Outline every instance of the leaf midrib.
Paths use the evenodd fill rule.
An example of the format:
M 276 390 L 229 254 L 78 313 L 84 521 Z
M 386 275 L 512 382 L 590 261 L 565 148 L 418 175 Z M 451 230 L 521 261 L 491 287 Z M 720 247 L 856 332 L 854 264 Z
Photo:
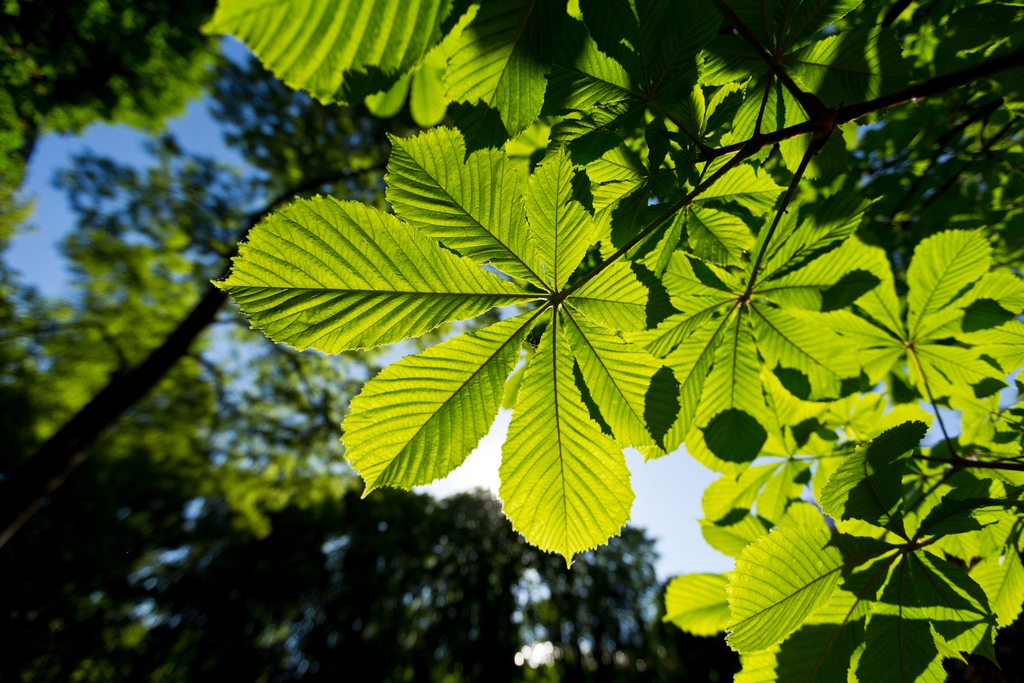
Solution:
M 503 293 L 471 292 L 453 292 L 413 290 L 409 291 L 401 290 L 355 289 L 303 287 L 292 285 L 245 285 L 229 283 L 224 288 L 229 290 L 250 289 L 326 293 L 345 294 L 358 294 L 388 296 L 439 296 L 485 298 L 520 299 L 531 300 L 541 298 L 535 294 Z
M 860 564 L 865 560 L 870 558 L 890 551 L 890 548 L 884 548 L 869 552 L 844 562 L 825 573 L 818 576 L 775 603 L 761 609 L 737 622 L 730 628 L 733 633 L 737 627 L 764 613 L 781 605 L 832 574 L 848 567 Z
M 519 44 L 526 26 L 536 6 L 538 0 L 531 0 L 529 7 L 519 26 L 519 29 L 514 40 L 500 72 L 496 83 L 500 84 L 504 78 L 511 62 L 512 56 Z M 494 109 L 494 100 L 497 96 L 499 88 L 496 85 L 487 103 L 490 108 Z
M 465 206 L 450 193 L 447 188 L 442 185 L 412 154 L 406 151 L 407 156 L 426 177 L 430 179 L 437 188 L 474 223 L 496 243 L 504 249 L 512 259 L 521 264 L 535 279 L 535 283 L 547 290 L 542 278 L 507 244 L 494 233 L 481 223 L 479 219 Z M 499 177 L 497 181 L 501 182 L 503 178 Z M 527 234 L 527 244 L 530 241 Z M 498 173 L 504 174 L 503 170 Z M 525 222 L 523 227 L 525 231 Z

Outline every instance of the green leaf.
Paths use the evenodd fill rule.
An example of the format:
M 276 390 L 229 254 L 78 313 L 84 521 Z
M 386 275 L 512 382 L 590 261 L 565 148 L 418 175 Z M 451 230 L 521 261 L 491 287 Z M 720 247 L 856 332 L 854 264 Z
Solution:
M 905 423 L 884 432 L 865 447 L 858 447 L 857 451 L 846 458 L 821 491 L 820 502 L 823 511 L 838 520 L 859 519 L 905 536 L 902 518 L 902 475 L 906 460 L 927 432 L 926 423 L 914 421 Z
M 708 208 L 695 207 L 686 212 L 686 229 L 691 250 L 700 258 L 722 264 L 740 264 L 744 252 L 749 251 L 754 242 L 754 237 L 749 228 L 741 219 L 728 213 Z
M 723 631 L 729 619 L 729 608 L 726 598 L 726 587 L 729 581 L 725 576 L 710 574 L 691 574 L 676 577 L 667 585 L 665 596 L 666 613 L 662 621 L 673 623 L 681 629 L 696 636 L 713 636 Z
M 379 118 L 389 118 L 398 114 L 404 106 L 409 92 L 412 75 L 411 73 L 402 77 L 388 90 L 365 97 L 365 104 L 370 113 Z
M 741 653 L 749 653 L 767 649 L 790 634 L 815 610 L 828 602 L 839 581 L 842 569 L 856 566 L 886 551 L 890 546 L 877 541 L 841 535 L 833 536 L 822 530 L 784 528 L 774 530 L 765 537 L 747 547 L 737 559 L 736 568 L 731 574 L 728 593 L 731 612 L 727 639 L 731 647 Z
M 528 301 L 533 298 L 471 263 L 444 250 L 395 217 L 357 203 L 318 198 L 298 201 L 275 213 L 253 229 L 234 260 L 231 275 L 216 285 L 228 292 L 254 325 L 275 341 L 284 342 L 298 349 L 312 348 L 329 353 L 378 346 L 421 334 L 447 321 L 472 318 L 496 306 Z
M 996 499 L 1005 496 L 1005 489 L 1002 484 L 991 480 L 979 480 L 972 483 L 958 486 L 943 496 L 939 503 L 928 512 L 915 534 L 915 539 L 927 535 L 941 535 L 962 533 L 979 530 L 990 524 L 997 523 L 1005 514 L 1004 506 Z
M 410 112 L 416 124 L 422 128 L 429 128 L 441 123 L 445 116 L 448 102 L 444 95 L 444 76 L 446 68 L 446 54 L 440 45 L 428 53 L 421 64 L 413 71 L 409 94 Z
M 777 469 L 776 465 L 750 466 L 738 476 L 723 475 L 705 489 L 702 499 L 702 507 L 707 518 L 711 521 L 721 520 L 735 510 L 749 511 L 761 490 Z
M 704 63 L 700 75 L 700 84 L 712 86 L 724 86 L 739 81 L 744 81 L 761 73 L 767 67 L 757 52 L 743 37 L 736 35 L 721 35 L 715 37 L 710 43 L 702 56 Z M 747 87 L 750 92 L 756 91 L 763 96 L 764 84 L 753 81 Z M 754 98 L 745 98 L 741 107 Z M 760 107 L 760 98 L 754 106 Z
M 998 628 L 1004 628 L 1012 624 L 1020 614 L 1024 605 L 1024 565 L 1021 561 L 1020 555 L 1014 547 L 1010 546 L 999 556 L 988 557 L 971 569 L 970 574 L 984 590 L 996 615 Z
M 735 678 L 735 683 L 827 683 L 846 680 L 855 651 L 863 646 L 865 622 L 872 603 L 883 583 L 894 555 L 872 557 L 844 571 L 844 577 L 827 604 L 813 612 L 798 629 L 780 643 L 764 651 L 741 655 L 743 669 Z
M 528 190 L 525 198 L 526 212 L 533 236 L 539 247 L 539 253 L 544 281 L 552 291 L 561 291 L 583 258 L 588 248 L 597 241 L 597 232 L 591 216 L 573 196 L 573 165 L 563 152 L 548 157 L 530 176 Z
M 778 525 L 783 520 L 791 503 L 798 499 L 810 478 L 810 466 L 808 462 L 792 459 L 787 459 L 768 482 L 764 490 L 757 499 L 757 507 L 758 515 Z
M 909 380 L 921 396 L 937 400 L 950 396 L 975 400 L 975 387 L 985 384 L 1003 386 L 1004 374 L 980 357 L 980 351 L 946 343 L 948 338 L 959 334 L 965 306 L 973 302 L 972 289 L 985 284 L 980 294 L 998 296 L 1004 285 L 986 272 L 991 262 L 988 242 L 977 232 L 945 231 L 922 240 L 906 273 L 909 285 L 907 317 L 904 324 L 891 271 L 873 263 L 881 258 L 878 254 L 868 257 L 871 273 L 880 277 L 879 284 L 856 300 L 856 306 L 871 323 L 841 311 L 830 313 L 821 323 L 838 331 L 858 348 L 859 359 L 873 382 L 887 375 L 902 359 L 909 367 Z M 971 335 L 963 335 L 961 341 L 972 341 Z M 1015 290 L 1011 281 L 1010 294 Z
M 567 302 L 581 312 L 589 319 L 613 330 L 633 331 L 643 329 L 646 325 L 648 298 L 648 291 L 640 282 L 628 263 L 619 261 L 613 263 L 573 292 Z
M 784 62 L 787 71 L 803 90 L 814 93 L 829 106 L 836 107 L 851 103 L 871 100 L 906 86 L 908 75 L 902 60 L 901 46 L 893 33 L 886 29 L 874 27 L 835 34 L 787 55 Z
M 825 515 L 813 504 L 802 500 L 790 501 L 785 513 L 775 524 L 780 527 L 796 527 L 813 528 L 830 531 Z
M 497 0 L 483 4 L 454 47 L 449 59 L 445 80 L 447 97 L 451 100 L 473 104 L 480 103 L 498 111 L 511 138 L 526 129 L 539 115 L 543 101 L 553 46 L 565 9 L 565 0 Z
M 826 26 L 836 22 L 861 4 L 862 0 L 729 0 L 728 4 L 761 42 L 764 47 L 783 54 L 797 41 L 811 36 Z
M 809 266 L 815 259 L 832 250 L 839 250 L 846 242 L 853 253 L 862 258 L 868 253 L 858 243 L 850 239 L 864 220 L 865 212 L 873 203 L 857 195 L 846 193 L 836 193 L 824 201 L 809 216 L 790 209 L 780 222 L 775 237 L 765 250 L 765 256 L 761 279 L 766 283 L 761 291 L 772 292 L 788 279 L 801 272 L 801 266 Z M 760 249 L 767 234 L 766 229 L 759 232 L 754 251 Z M 818 286 L 833 284 L 839 278 L 829 277 Z
M 857 667 L 858 680 L 901 681 L 944 681 L 946 676 L 941 664 L 942 655 L 949 649 L 993 657 L 992 642 L 994 631 L 994 617 L 989 610 L 984 592 L 962 569 L 929 553 L 917 552 L 905 555 L 892 571 L 870 618 L 865 635 L 866 647 Z
M 535 351 L 534 347 L 529 344 L 523 344 L 524 357 L 518 366 L 509 377 L 506 383 L 504 395 L 502 401 L 501 407 L 507 410 L 512 410 L 516 403 L 524 374 L 527 366 Z
M 559 39 L 554 46 L 554 57 L 544 102 L 544 114 L 563 114 L 572 111 L 586 111 L 598 105 L 634 100 L 640 97 L 629 74 L 620 64 L 600 50 L 588 33 L 582 22 L 566 17 Z
M 669 224 L 655 246 L 644 258 L 643 263 L 655 276 L 661 278 L 683 234 L 687 212 L 679 212 Z
M 445 246 L 480 263 L 489 262 L 506 273 L 543 286 L 545 282 L 541 260 L 528 228 L 519 178 L 511 164 L 501 151 L 486 149 L 468 155 L 462 134 L 453 129 L 437 128 L 412 138 L 392 138 L 393 148 L 386 177 L 388 185 L 387 197 L 402 218 L 430 238 L 440 240 Z
M 771 523 L 753 514 L 746 513 L 737 520 L 733 520 L 732 515 L 717 522 L 701 520 L 701 530 L 703 538 L 713 548 L 730 557 L 738 557 L 749 544 L 766 535 L 771 527 Z
M 908 557 L 911 583 L 919 607 L 937 635 L 957 651 L 984 656 L 995 662 L 994 643 L 995 621 L 985 592 L 965 570 L 955 564 L 930 553 L 919 551 Z M 883 589 L 883 602 L 886 595 Z
M 502 454 L 500 495 L 505 513 L 516 530 L 541 549 L 562 554 L 568 563 L 575 554 L 597 546 L 618 532 L 628 519 L 634 496 L 630 484 L 630 476 L 621 450 L 590 417 L 573 378 L 573 361 L 558 314 L 552 314 L 541 342 L 527 369 Z
M 519 359 L 521 346 L 537 314 L 531 311 L 476 332 L 462 335 L 391 364 L 364 385 L 363 390 L 352 401 L 350 411 L 343 424 L 346 457 L 366 483 L 364 495 L 381 486 L 411 487 L 429 483 L 443 477 L 460 465 L 490 428 L 502 401 L 506 379 Z
M 825 291 L 841 278 L 835 271 L 851 270 L 865 255 L 877 255 L 852 235 L 869 203 L 835 195 L 803 222 L 794 210 L 782 220 L 779 231 L 783 244 L 768 252 L 760 277 L 748 293 L 749 271 L 746 277 L 677 252 L 669 259 L 663 279 L 673 307 L 682 313 L 670 316 L 655 329 L 630 336 L 671 367 L 680 385 L 680 415 L 664 440 L 669 450 L 685 439 L 690 454 L 706 465 L 719 471 L 733 471 L 759 454 L 772 431 L 785 440 L 765 404 L 761 368 L 797 373 L 810 384 L 812 400 L 839 396 L 844 380 L 859 375 L 860 365 L 845 339 L 829 330 L 831 325 L 818 314 L 801 308 L 821 305 Z M 735 195 L 731 190 L 719 197 Z
M 688 75 L 696 76 L 696 56 L 703 46 L 716 34 L 721 16 L 708 0 L 695 0 L 684 3 L 669 2 L 665 0 L 643 0 L 633 3 L 622 0 L 582 0 L 580 4 L 584 21 L 603 52 L 615 59 L 631 73 L 647 94 L 653 98 L 666 91 L 673 92 Z
M 762 216 L 772 209 L 777 199 L 785 189 L 776 184 L 767 173 L 759 172 L 750 164 L 740 164 L 728 172 L 698 197 L 698 206 L 710 201 L 719 202 L 733 202 L 747 209 L 757 216 Z
M 750 462 L 758 455 L 767 437 L 767 432 L 757 418 L 764 418 L 765 411 L 756 346 L 748 324 L 742 315 L 734 315 L 722 334 L 722 340 L 715 351 L 712 367 L 706 379 L 687 440 L 687 445 L 692 455 L 706 464 Z M 677 379 L 685 368 L 673 362 L 679 357 L 674 354 L 665 360 L 677 373 Z
M 843 379 L 857 375 L 860 368 L 855 357 L 847 352 L 849 347 L 840 336 L 832 333 L 818 322 L 814 314 L 804 313 L 798 317 L 783 309 L 751 302 L 750 309 L 752 313 L 750 318 L 757 341 L 758 350 L 769 368 L 782 367 L 799 371 L 808 378 L 811 390 L 809 398 L 814 399 L 833 397 L 840 394 Z
M 306 90 L 325 103 L 336 102 L 358 103 L 367 95 L 386 90 L 417 65 L 440 38 L 440 26 L 451 8 L 451 0 L 425 0 L 416 4 L 396 0 L 219 0 L 213 17 L 203 30 L 208 33 L 234 35 L 247 45 L 273 73 L 293 88 Z
M 935 326 L 934 320 L 941 315 L 964 289 L 978 280 L 980 275 L 988 271 L 991 261 L 991 249 L 981 233 L 958 230 L 948 230 L 922 240 L 916 249 L 907 272 L 908 294 L 907 329 L 911 339 L 917 339 L 926 328 Z
M 1016 369 L 1024 366 L 1024 322 L 1014 320 L 999 327 L 963 335 L 959 338 L 974 345 L 978 352 L 995 359 L 1006 372 L 1011 372 Z
M 564 330 L 571 349 L 578 362 L 593 399 L 618 442 L 623 446 L 649 446 L 657 444 L 649 431 L 645 421 L 646 398 L 653 376 L 662 366 L 642 348 L 627 342 L 581 316 L 566 309 Z
M 926 620 L 905 618 L 900 615 L 878 614 L 872 616 L 865 632 L 866 646 L 856 669 L 857 680 L 868 680 L 883 683 L 945 683 L 946 673 L 941 664 L 941 656 Z

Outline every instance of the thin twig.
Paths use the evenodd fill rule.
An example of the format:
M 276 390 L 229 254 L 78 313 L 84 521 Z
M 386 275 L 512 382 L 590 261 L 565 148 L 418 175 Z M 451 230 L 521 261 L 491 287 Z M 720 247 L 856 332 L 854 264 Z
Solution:
M 763 119 L 766 108 L 774 81 L 773 75 L 768 76 L 767 83 L 754 128 L 754 135 L 760 134 L 763 123 Z
M 1024 66 L 1024 48 L 1000 57 L 985 61 L 968 68 L 928 80 L 897 92 L 860 103 L 839 108 L 836 112 L 835 125 L 839 126 L 879 111 L 910 102 L 935 96 L 985 77 L 989 77 L 1010 69 Z M 795 137 L 812 133 L 821 128 L 821 123 L 811 120 L 769 133 L 753 136 L 749 139 L 712 150 L 713 158 L 737 153 L 742 149 L 754 146 L 758 149 Z

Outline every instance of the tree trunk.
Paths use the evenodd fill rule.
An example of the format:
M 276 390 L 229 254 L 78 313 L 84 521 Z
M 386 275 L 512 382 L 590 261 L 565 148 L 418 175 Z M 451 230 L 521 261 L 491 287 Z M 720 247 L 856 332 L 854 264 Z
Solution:
M 142 363 L 126 373 L 113 377 L 108 384 L 29 458 L 0 482 L 0 548 L 4 545 L 64 481 L 71 472 L 87 458 L 90 449 L 102 432 L 113 424 L 125 411 L 144 397 L 188 351 L 195 340 L 215 319 L 218 310 L 227 298 L 227 294 L 212 284 L 190 313 L 157 349 Z M 259 211 L 251 215 L 239 238 L 243 240 L 253 226 L 288 199 L 356 176 L 381 170 L 379 165 L 370 168 L 340 172 L 332 176 L 315 179 L 279 195 Z
M 197 305 L 162 344 L 144 362 L 125 374 L 117 375 L 34 454 L 7 478 L 0 487 L 0 547 L 40 508 L 43 502 L 87 456 L 90 448 L 103 430 L 117 420 L 126 410 L 144 397 L 188 351 L 195 339 L 214 321 L 217 311 L 227 298 L 226 293 L 211 285 Z

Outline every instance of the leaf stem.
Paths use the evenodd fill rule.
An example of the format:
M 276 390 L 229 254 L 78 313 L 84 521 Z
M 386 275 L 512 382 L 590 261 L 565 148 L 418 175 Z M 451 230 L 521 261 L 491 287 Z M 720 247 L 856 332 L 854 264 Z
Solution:
M 759 250 L 752 268 L 750 278 L 742 299 L 749 300 L 755 286 L 761 265 L 769 244 L 783 215 L 795 194 L 800 181 L 809 163 L 825 144 L 831 134 L 830 130 L 825 134 L 815 133 L 794 175 L 778 209 L 771 225 Z
M 759 148 L 738 153 L 714 173 L 683 198 L 671 206 L 650 224 L 618 250 L 594 269 L 571 286 L 564 294 L 563 299 L 568 297 L 583 285 L 627 253 L 677 212 L 690 204 L 698 196 L 739 163 L 755 153 Z
M 928 382 L 913 345 L 909 341 L 906 347 L 908 352 L 914 363 L 929 400 L 933 407 L 939 425 L 950 453 L 953 461 L 956 461 L 959 457 L 953 445 L 936 402 L 931 392 Z
M 760 134 L 764 115 L 774 81 L 773 75 L 768 76 L 767 83 L 760 107 L 755 124 L 754 131 L 754 135 Z

